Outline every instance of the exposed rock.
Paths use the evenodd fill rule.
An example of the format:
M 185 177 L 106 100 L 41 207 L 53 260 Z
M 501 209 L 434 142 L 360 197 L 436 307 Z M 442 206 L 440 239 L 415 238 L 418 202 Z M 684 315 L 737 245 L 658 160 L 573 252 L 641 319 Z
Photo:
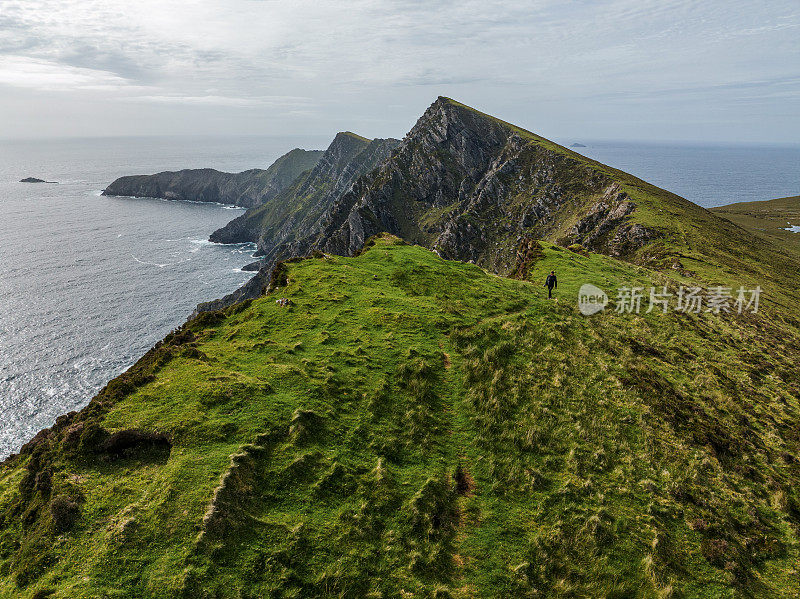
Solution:
M 322 155 L 322 151 L 295 149 L 276 160 L 267 170 L 253 169 L 237 173 L 227 173 L 208 168 L 161 172 L 154 175 L 142 175 L 124 176 L 114 181 L 103 191 L 103 195 L 137 197 L 149 197 L 166 199 L 218 203 L 249 207 L 255 206 L 273 198 L 290 185 L 300 174 L 316 165 Z
M 508 274 L 513 278 L 522 279 L 527 279 L 530 267 L 538 260 L 544 257 L 544 252 L 536 239 L 528 237 L 521 239 L 516 251 L 515 265 L 513 270 Z
M 57 183 L 53 181 L 48 181 L 41 179 L 33 177 L 26 177 L 28 178 L 21 179 L 20 182 L 25 183 Z
M 583 148 L 587 147 L 586 145 L 579 143 L 575 142 L 577 143 L 573 143 L 570 147 L 575 148 Z
M 349 132 L 342 132 L 336 136 L 314 169 L 302 175 L 285 191 L 262 205 L 251 209 L 211 235 L 210 241 L 225 243 L 257 242 L 258 246 L 257 254 L 263 256 L 259 273 L 238 289 L 224 298 L 199 305 L 197 311 L 215 310 L 262 294 L 269 285 L 271 273 L 276 263 L 284 259 L 303 255 L 310 250 L 310 241 L 320 230 L 330 206 L 360 177 L 368 173 L 388 157 L 401 141 L 394 139 L 380 139 L 368 140 Z
M 656 232 L 649 230 L 638 224 L 626 224 L 626 218 L 635 211 L 635 206 L 626 193 L 620 192 L 620 184 L 614 183 L 607 188 L 604 194 L 571 229 L 566 239 L 567 242 L 580 245 L 616 256 L 629 255 L 657 236 Z
M 242 271 L 251 272 L 256 272 L 259 270 L 263 263 L 261 260 L 258 260 L 243 266 L 241 268 Z
M 579 244 L 584 248 L 616 256 L 633 256 L 641 247 L 657 237 L 658 233 L 630 220 L 637 207 L 612 172 L 535 135 L 446 98 L 440 98 L 431 105 L 400 144 L 390 151 L 376 140 L 361 151 L 345 156 L 336 148 L 343 141 L 338 136 L 314 170 L 275 200 L 287 216 L 267 204 L 249 211 L 212 237 L 215 241 L 226 235 L 234 241 L 256 241 L 264 260 L 261 271 L 243 287 L 224 299 L 201 306 L 199 310 L 220 308 L 265 292 L 274 264 L 288 258 L 309 255 L 313 250 L 342 255 L 356 255 L 371 236 L 386 232 L 437 251 L 443 258 L 472 262 L 501 275 L 524 276 L 535 252 L 531 240 L 546 239 L 566 245 Z M 360 159 L 371 148 L 382 161 Z
M 368 140 L 349 132 L 338 133 L 314 168 L 297 179 L 294 184 L 278 195 L 265 201 L 262 205 L 248 211 L 211 235 L 210 241 L 225 243 L 253 242 L 258 244 L 258 254 L 268 256 L 280 246 L 313 233 L 318 220 L 336 199 L 360 176 L 370 171 L 386 158 L 399 141 L 391 139 Z
M 569 213 L 587 212 L 584 223 L 572 237 L 589 248 L 614 254 L 635 249 L 637 241 L 649 237 L 638 230 L 635 240 L 623 245 L 613 234 L 635 207 L 628 197 L 611 192 L 612 178 L 567 154 L 550 149 L 535 136 L 527 136 L 507 124 L 442 97 L 429 108 L 393 155 L 374 173 L 361 179 L 332 208 L 321 232 L 309 246 L 297 245 L 303 250 L 316 247 L 326 252 L 349 255 L 357 252 L 369 236 L 386 231 L 437 250 L 444 258 L 472 261 L 501 274 L 508 274 L 516 265 L 516 240 L 521 237 L 560 238 Z

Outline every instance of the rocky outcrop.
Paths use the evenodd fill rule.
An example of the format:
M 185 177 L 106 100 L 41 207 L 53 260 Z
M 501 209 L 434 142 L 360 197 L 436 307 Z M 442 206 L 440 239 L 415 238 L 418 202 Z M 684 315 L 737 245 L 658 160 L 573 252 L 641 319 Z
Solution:
M 545 239 L 567 245 L 578 243 L 585 248 L 615 256 L 634 257 L 638 250 L 660 234 L 631 220 L 637 206 L 612 171 L 545 139 L 444 97 L 432 104 L 398 146 L 395 142 L 390 152 L 382 140 L 374 140 L 356 155 L 372 157 L 346 163 L 323 157 L 314 171 L 276 199 L 290 215 L 284 217 L 267 204 L 252 210 L 212 236 L 212 240 L 256 241 L 264 261 L 260 273 L 234 294 L 205 308 L 217 308 L 264 292 L 273 266 L 280 260 L 310 254 L 313 250 L 342 255 L 355 255 L 370 236 L 386 232 L 435 250 L 444 258 L 472 262 L 499 274 L 518 276 L 527 271 L 531 251 L 530 240 Z M 326 155 L 341 141 L 338 136 Z
M 301 209 L 293 211 L 292 215 L 271 231 L 264 228 L 257 242 L 259 254 L 263 255 L 267 261 L 272 259 L 276 260 L 299 255 L 286 244 L 315 237 L 323 226 L 328 217 L 328 210 L 345 194 L 350 192 L 354 183 L 362 176 L 368 173 L 389 156 L 392 151 L 400 142 L 395 139 L 377 139 L 369 141 L 359 152 L 345 152 L 351 156 L 328 162 L 321 160 L 317 172 L 312 172 L 308 179 L 302 183 L 295 197 L 300 199 Z M 338 135 L 331 148 L 338 146 Z M 335 151 L 334 156 L 340 152 Z
M 246 243 L 256 243 L 261 235 L 261 225 L 259 221 L 248 217 L 248 211 L 231 221 L 223 227 L 215 231 L 210 235 L 209 240 L 215 243 L 229 244 Z
M 251 209 L 211 235 L 210 241 L 220 243 L 239 243 L 252 242 L 258 245 L 257 255 L 264 257 L 265 263 L 275 262 L 275 254 L 285 254 L 279 250 L 298 240 L 313 234 L 318 230 L 320 219 L 335 200 L 348 190 L 354 181 L 371 170 L 388 157 L 392 149 L 401 142 L 394 139 L 379 139 L 369 140 L 349 132 L 342 132 L 336 136 L 315 167 L 297 179 L 294 184 L 261 205 Z
M 297 179 L 294 184 L 261 205 L 248 211 L 211 235 L 210 241 L 222 243 L 237 243 L 250 242 L 257 243 L 259 255 L 267 255 L 275 248 L 284 243 L 310 234 L 319 218 L 329 207 L 357 178 L 371 170 L 387 157 L 400 140 L 388 139 L 368 140 L 349 132 L 342 132 L 336 136 L 313 169 Z
M 274 265 L 283 259 L 304 255 L 321 228 L 331 205 L 359 179 L 387 159 L 400 143 L 397 139 L 367 139 L 349 132 L 338 133 L 315 167 L 297 179 L 291 187 L 262 205 L 251 209 L 211 235 L 210 241 L 225 243 L 255 242 L 258 246 L 257 254 L 262 257 L 260 271 L 244 285 L 227 296 L 198 306 L 197 311 L 216 310 L 262 294 L 268 286 Z
M 262 263 L 261 260 L 249 263 L 241 267 L 241 270 L 247 272 L 257 272 L 260 268 Z
M 20 180 L 19 182 L 24 183 L 55 183 L 57 182 L 48 181 L 41 179 L 33 177 L 28 177 Z
M 220 203 L 246 207 L 255 206 L 273 198 L 290 185 L 303 172 L 314 167 L 322 156 L 322 151 L 295 149 L 277 159 L 268 169 L 253 169 L 237 173 L 230 173 L 209 169 L 193 169 L 163 172 L 152 175 L 124 176 L 114 181 L 103 191 L 103 195 L 137 197 L 148 197 L 177 200 Z
M 610 176 L 538 137 L 443 97 L 429 108 L 390 159 L 369 176 L 361 179 L 333 206 L 316 238 L 295 244 L 298 251 L 317 249 L 332 253 L 350 255 L 358 251 L 369 236 L 385 231 L 436 250 L 445 258 L 475 262 L 498 273 L 507 274 L 516 266 L 516 248 L 522 238 L 562 239 L 613 255 L 635 252 L 638 243 L 650 239 L 653 235 L 637 228 L 633 237 L 619 230 L 636 207 Z

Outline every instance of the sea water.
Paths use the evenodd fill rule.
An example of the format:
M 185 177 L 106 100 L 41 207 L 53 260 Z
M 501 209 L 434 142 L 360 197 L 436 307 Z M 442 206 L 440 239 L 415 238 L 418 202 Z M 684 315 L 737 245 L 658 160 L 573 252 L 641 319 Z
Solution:
M 602 141 L 581 141 L 588 147 L 571 149 L 579 153 L 629 173 L 708 208 L 734 203 L 767 200 L 800 195 L 800 145 L 731 145 L 709 144 L 645 143 Z
M 0 140 L 0 460 L 64 412 L 82 408 L 107 381 L 122 372 L 166 334 L 184 322 L 199 302 L 220 298 L 246 282 L 252 274 L 239 269 L 253 259 L 254 246 L 246 245 L 226 246 L 207 242 L 209 234 L 244 211 L 218 205 L 160 200 L 106 197 L 99 194 L 117 176 L 182 168 L 208 166 L 231 171 L 268 166 L 276 157 L 294 147 L 324 148 L 328 140 L 256 138 L 222 139 L 165 139 L 152 138 L 8 142 Z M 57 184 L 17 182 L 31 175 Z

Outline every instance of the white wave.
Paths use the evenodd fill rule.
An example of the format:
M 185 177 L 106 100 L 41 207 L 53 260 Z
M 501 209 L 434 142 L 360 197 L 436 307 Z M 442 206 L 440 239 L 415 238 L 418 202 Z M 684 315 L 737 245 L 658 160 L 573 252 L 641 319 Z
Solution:
M 148 265 L 157 267 L 162 268 L 170 266 L 174 266 L 191 260 L 191 258 L 187 258 L 176 262 L 162 263 L 158 263 L 145 261 L 141 260 L 137 257 L 135 255 L 131 254 L 135 261 L 145 265 Z
M 189 204 L 208 205 L 222 208 L 228 210 L 238 210 L 244 212 L 246 208 L 234 205 L 216 202 L 189 200 L 180 200 L 164 198 L 159 198 L 147 196 L 142 196 L 132 195 L 128 196 L 112 195 L 109 197 L 113 197 L 126 199 L 149 200 L 155 200 L 163 202 Z M 102 195 L 102 191 L 98 194 L 98 195 Z
M 186 200 L 166 200 L 169 201 L 178 201 L 186 203 L 195 204 L 199 204 L 217 206 L 222 207 L 223 209 L 244 211 L 247 209 L 245 208 L 234 205 L 217 202 L 200 201 Z

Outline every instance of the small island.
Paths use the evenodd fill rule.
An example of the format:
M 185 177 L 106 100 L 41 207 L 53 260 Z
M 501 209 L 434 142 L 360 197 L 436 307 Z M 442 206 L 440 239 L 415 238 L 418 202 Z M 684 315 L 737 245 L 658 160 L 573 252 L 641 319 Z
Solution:
M 570 147 L 575 148 L 583 148 L 587 147 L 586 145 L 579 143 L 575 142 L 577 143 L 573 143 Z
M 28 178 L 21 179 L 20 182 L 25 183 L 57 183 L 55 182 L 47 181 L 45 180 L 33 177 L 26 177 Z

